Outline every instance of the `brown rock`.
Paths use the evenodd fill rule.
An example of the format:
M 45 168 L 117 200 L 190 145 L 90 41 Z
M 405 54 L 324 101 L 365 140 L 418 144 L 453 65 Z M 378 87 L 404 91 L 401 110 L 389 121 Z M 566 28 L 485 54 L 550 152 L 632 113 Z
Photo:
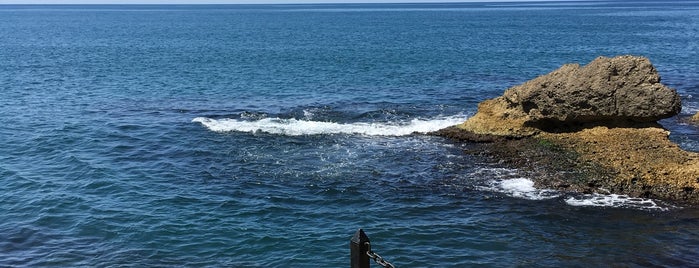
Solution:
M 484 101 L 478 105 L 478 112 L 458 127 L 467 129 L 471 132 L 478 134 L 504 136 L 517 138 L 518 137 L 530 136 L 538 132 L 537 129 L 525 126 L 528 119 L 528 115 L 517 109 L 512 109 L 506 101 L 501 97 Z
M 502 96 L 480 103 L 476 114 L 460 125 L 436 133 L 459 140 L 492 142 L 482 145 L 495 156 L 504 158 L 505 162 L 544 176 L 535 176 L 537 185 L 572 191 L 626 194 L 635 197 L 650 197 L 699 204 L 699 154 L 685 151 L 668 139 L 669 132 L 654 121 L 678 114 L 681 106 L 680 99 L 675 91 L 661 84 L 659 74 L 646 58 L 629 56 L 611 58 L 600 57 L 584 67 L 573 64 L 568 64 L 553 72 L 507 90 Z M 694 117 L 699 121 L 699 115 Z
M 568 64 L 548 74 L 507 90 L 503 96 L 511 106 L 527 114 L 529 122 L 548 121 L 573 122 L 621 121 L 652 122 L 679 114 L 681 107 L 680 98 L 676 91 L 660 84 L 660 76 L 647 58 L 630 56 L 621 56 L 613 58 L 599 57 L 582 68 L 576 64 Z
M 597 182 L 597 187 L 614 193 L 625 194 L 636 197 L 646 197 L 695 203 L 699 203 L 699 154 L 685 151 L 668 139 L 669 132 L 659 126 L 633 128 L 623 127 L 617 128 L 602 126 L 598 126 L 571 133 L 543 133 L 539 136 L 578 154 L 578 161 L 596 163 L 617 175 Z
M 699 112 L 697 113 L 691 117 L 690 116 L 690 121 L 696 124 L 699 123 Z

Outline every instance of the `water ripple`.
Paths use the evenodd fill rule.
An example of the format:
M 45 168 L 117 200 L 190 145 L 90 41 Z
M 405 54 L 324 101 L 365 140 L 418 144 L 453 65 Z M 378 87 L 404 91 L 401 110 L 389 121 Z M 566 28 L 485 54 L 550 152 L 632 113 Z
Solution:
M 649 56 L 663 77 L 663 81 L 681 92 L 685 117 L 696 111 L 697 67 L 697 3 L 672 1 L 660 3 L 608 3 L 596 2 L 522 8 L 486 7 L 479 3 L 417 5 L 327 6 L 335 11 L 345 9 L 353 12 L 309 12 L 309 6 L 111 6 L 0 6 L 0 59 L 0 257 L 0 267 L 96 267 L 107 266 L 160 267 L 273 267 L 342 266 L 348 263 L 347 241 L 358 227 L 367 230 L 375 250 L 400 267 L 605 266 L 696 266 L 696 249 L 699 239 L 696 208 L 647 209 L 631 206 L 572 206 L 565 201 L 587 197 L 554 193 L 539 199 L 546 190 L 529 188 L 530 178 L 482 158 L 461 153 L 466 148 L 438 138 L 411 134 L 458 122 L 473 114 L 479 101 L 500 95 L 504 89 L 571 62 L 587 62 L 600 55 L 632 54 Z M 684 148 L 697 148 L 696 129 L 674 118 L 662 122 Z M 191 119 L 215 124 L 236 123 L 221 132 L 215 132 Z M 263 131 L 237 131 L 241 122 Z M 292 135 L 267 134 L 270 126 Z

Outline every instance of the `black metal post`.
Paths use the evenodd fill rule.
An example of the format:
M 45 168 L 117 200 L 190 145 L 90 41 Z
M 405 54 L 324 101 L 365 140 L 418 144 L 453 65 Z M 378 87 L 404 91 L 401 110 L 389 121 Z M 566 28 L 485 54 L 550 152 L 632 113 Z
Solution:
M 351 261 L 351 268 L 370 268 L 370 259 L 367 253 L 368 249 L 367 242 L 369 242 L 369 239 L 362 229 L 359 229 L 353 236 L 350 241 Z

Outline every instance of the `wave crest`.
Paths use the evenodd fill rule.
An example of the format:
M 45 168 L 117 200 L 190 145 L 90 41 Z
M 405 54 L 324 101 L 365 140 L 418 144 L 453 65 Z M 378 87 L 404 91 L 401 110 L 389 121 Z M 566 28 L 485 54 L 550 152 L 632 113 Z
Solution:
M 458 115 L 428 120 L 414 119 L 408 122 L 400 123 L 367 123 L 363 122 L 351 123 L 341 123 L 318 121 L 292 119 L 270 118 L 265 118 L 251 121 L 226 118 L 222 119 L 215 119 L 204 117 L 193 118 L 192 122 L 200 123 L 208 129 L 217 132 L 246 132 L 255 133 L 259 132 L 291 136 L 312 135 L 335 134 L 349 134 L 373 136 L 406 136 L 415 133 L 425 133 L 434 131 L 461 123 L 465 121 L 468 117 L 462 115 Z

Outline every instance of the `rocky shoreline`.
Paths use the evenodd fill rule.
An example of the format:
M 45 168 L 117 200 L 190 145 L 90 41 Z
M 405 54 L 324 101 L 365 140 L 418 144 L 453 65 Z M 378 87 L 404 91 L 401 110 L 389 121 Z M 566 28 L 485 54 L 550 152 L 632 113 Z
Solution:
M 669 133 L 656 120 L 676 116 L 680 111 L 681 103 L 676 91 L 661 84 L 659 75 L 648 59 L 634 56 L 620 56 L 612 58 L 600 57 L 583 67 L 576 64 L 568 64 L 550 73 L 506 90 L 502 96 L 481 102 L 475 115 L 462 124 L 437 131 L 432 134 L 446 137 L 455 141 L 477 143 L 477 148 L 467 153 L 487 155 L 525 172 L 535 181 L 537 187 L 584 193 L 624 194 L 633 197 L 651 198 L 690 204 L 699 204 L 699 153 L 685 151 L 668 139 Z

